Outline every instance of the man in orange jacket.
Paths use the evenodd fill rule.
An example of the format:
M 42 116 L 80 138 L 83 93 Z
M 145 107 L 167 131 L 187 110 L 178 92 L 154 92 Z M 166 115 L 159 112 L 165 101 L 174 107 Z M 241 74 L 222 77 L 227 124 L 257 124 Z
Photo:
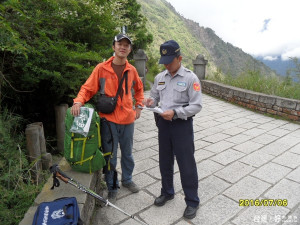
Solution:
M 101 132 L 102 146 L 105 152 L 110 152 L 114 145 L 113 156 L 110 162 L 116 169 L 117 159 L 117 154 L 118 144 L 120 144 L 121 153 L 122 185 L 134 193 L 138 192 L 139 188 L 132 180 L 132 174 L 134 167 L 134 161 L 132 153 L 134 126 L 134 121 L 140 117 L 141 111 L 139 107 L 143 105 L 142 102 L 144 97 L 143 92 L 143 85 L 135 67 L 128 62 L 127 57 L 132 49 L 132 42 L 130 38 L 124 34 L 120 34 L 114 37 L 113 48 L 115 54 L 106 61 L 97 65 L 88 79 L 82 86 L 77 96 L 71 109 L 72 115 L 77 116 L 80 114 L 80 108 L 96 94 L 100 89 L 104 91 L 105 95 L 112 97 L 116 95 L 119 83 L 125 72 L 127 72 L 127 81 L 122 83 L 122 87 L 115 110 L 111 114 L 106 114 L 99 112 L 100 117 L 107 120 L 101 123 Z M 117 194 L 118 182 L 114 186 L 113 177 L 113 171 L 105 171 L 105 178 L 108 190 L 108 199 L 115 202 Z M 135 109 L 133 106 L 133 100 L 131 91 L 132 87 L 134 89 Z

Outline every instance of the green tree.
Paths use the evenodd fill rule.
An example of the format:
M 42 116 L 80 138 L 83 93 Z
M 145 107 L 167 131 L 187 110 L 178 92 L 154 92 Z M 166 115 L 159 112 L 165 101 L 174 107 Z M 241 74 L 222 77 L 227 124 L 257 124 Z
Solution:
M 294 66 L 293 68 L 289 68 L 287 71 L 287 77 L 290 77 L 291 80 L 291 77 L 297 78 L 297 82 L 300 83 L 300 63 L 298 58 L 296 57 L 292 57 L 289 59 L 293 62 Z
M 1 46 L 4 65 L 1 65 L 2 73 L 13 86 L 23 90 L 32 91 L 32 94 L 27 95 L 27 101 L 34 98 L 41 90 L 44 95 L 38 95 L 47 99 L 38 99 L 40 103 L 46 100 L 51 105 L 59 102 L 69 95 L 72 90 L 77 89 L 79 84 L 90 71 L 92 66 L 103 59 L 109 56 L 111 52 L 110 47 L 111 38 L 114 34 L 116 25 L 111 15 L 112 11 L 110 6 L 107 2 L 100 6 L 101 1 L 79 1 L 60 1 L 50 0 L 48 1 L 26 1 L 26 3 L 19 1 L 6 1 L 1 9 L 6 27 L 6 33 L 11 31 L 9 36 L 18 38 L 16 45 L 9 48 L 5 48 L 8 44 Z M 21 95 L 16 96 L 14 92 L 5 91 L 4 88 L 3 92 L 8 93 L 8 97 L 20 102 L 24 100 Z M 25 51 L 16 51 L 15 47 L 22 46 Z
M 125 0 L 128 2 L 125 4 L 123 4 L 124 15 L 121 17 L 122 21 L 126 21 L 127 22 L 122 25 L 127 27 L 127 32 L 133 39 L 134 44 L 133 47 L 133 52 L 134 52 L 139 49 L 143 49 L 146 50 L 148 45 L 152 43 L 153 41 L 153 36 L 147 31 L 146 26 L 147 19 L 141 13 L 141 5 L 136 2 L 138 1 L 134 0 Z
M 121 26 L 127 26 L 135 39 L 136 47 L 146 48 L 152 36 L 146 32 L 145 19 L 139 15 L 139 7 L 136 1 L 128 0 L 68 0 L 64 1 L 48 0 L 37 1 L 33 0 L 22 1 L 18 0 L 6 0 L 0 6 L 0 57 L 0 87 L 2 104 L 32 120 L 41 120 L 46 122 L 46 126 L 53 124 L 54 113 L 53 106 L 64 102 L 70 103 L 82 84 L 90 74 L 95 65 L 112 55 L 112 37 L 120 32 Z

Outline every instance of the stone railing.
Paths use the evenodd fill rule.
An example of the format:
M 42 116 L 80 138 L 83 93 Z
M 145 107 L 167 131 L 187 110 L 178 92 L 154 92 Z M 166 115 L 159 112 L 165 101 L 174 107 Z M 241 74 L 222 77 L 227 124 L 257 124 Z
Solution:
M 230 86 L 207 80 L 201 80 L 202 88 L 203 93 L 218 97 L 225 100 L 262 113 L 266 113 L 286 118 L 295 121 L 300 121 L 300 101 L 292 99 L 284 98 L 276 96 L 268 95 L 243 89 Z

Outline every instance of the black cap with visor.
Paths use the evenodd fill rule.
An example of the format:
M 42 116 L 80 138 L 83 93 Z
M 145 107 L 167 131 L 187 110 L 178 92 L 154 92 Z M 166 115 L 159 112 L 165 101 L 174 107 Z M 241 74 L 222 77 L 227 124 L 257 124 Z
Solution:
M 126 35 L 122 33 L 120 34 L 119 34 L 115 36 L 113 41 L 113 45 L 116 43 L 114 42 L 118 42 L 122 40 L 123 39 L 127 39 L 132 46 L 132 42 L 130 38 Z

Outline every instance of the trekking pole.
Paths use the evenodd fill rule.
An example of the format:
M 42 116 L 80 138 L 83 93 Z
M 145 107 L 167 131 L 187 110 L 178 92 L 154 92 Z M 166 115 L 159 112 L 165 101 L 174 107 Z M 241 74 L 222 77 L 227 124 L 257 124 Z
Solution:
M 110 206 L 114 208 L 133 219 L 141 224 L 145 225 L 149 225 L 148 224 L 136 218 L 132 215 L 126 212 L 102 197 L 93 191 L 89 189 L 72 178 L 70 177 L 59 169 L 57 164 L 55 164 L 50 167 L 50 171 L 53 175 L 53 185 L 51 189 L 54 189 L 54 187 L 58 187 L 60 185 L 58 179 L 56 178 L 58 178 L 63 181 L 63 182 L 68 183 L 82 191 L 96 198 L 102 202 L 105 203 L 105 206 Z

